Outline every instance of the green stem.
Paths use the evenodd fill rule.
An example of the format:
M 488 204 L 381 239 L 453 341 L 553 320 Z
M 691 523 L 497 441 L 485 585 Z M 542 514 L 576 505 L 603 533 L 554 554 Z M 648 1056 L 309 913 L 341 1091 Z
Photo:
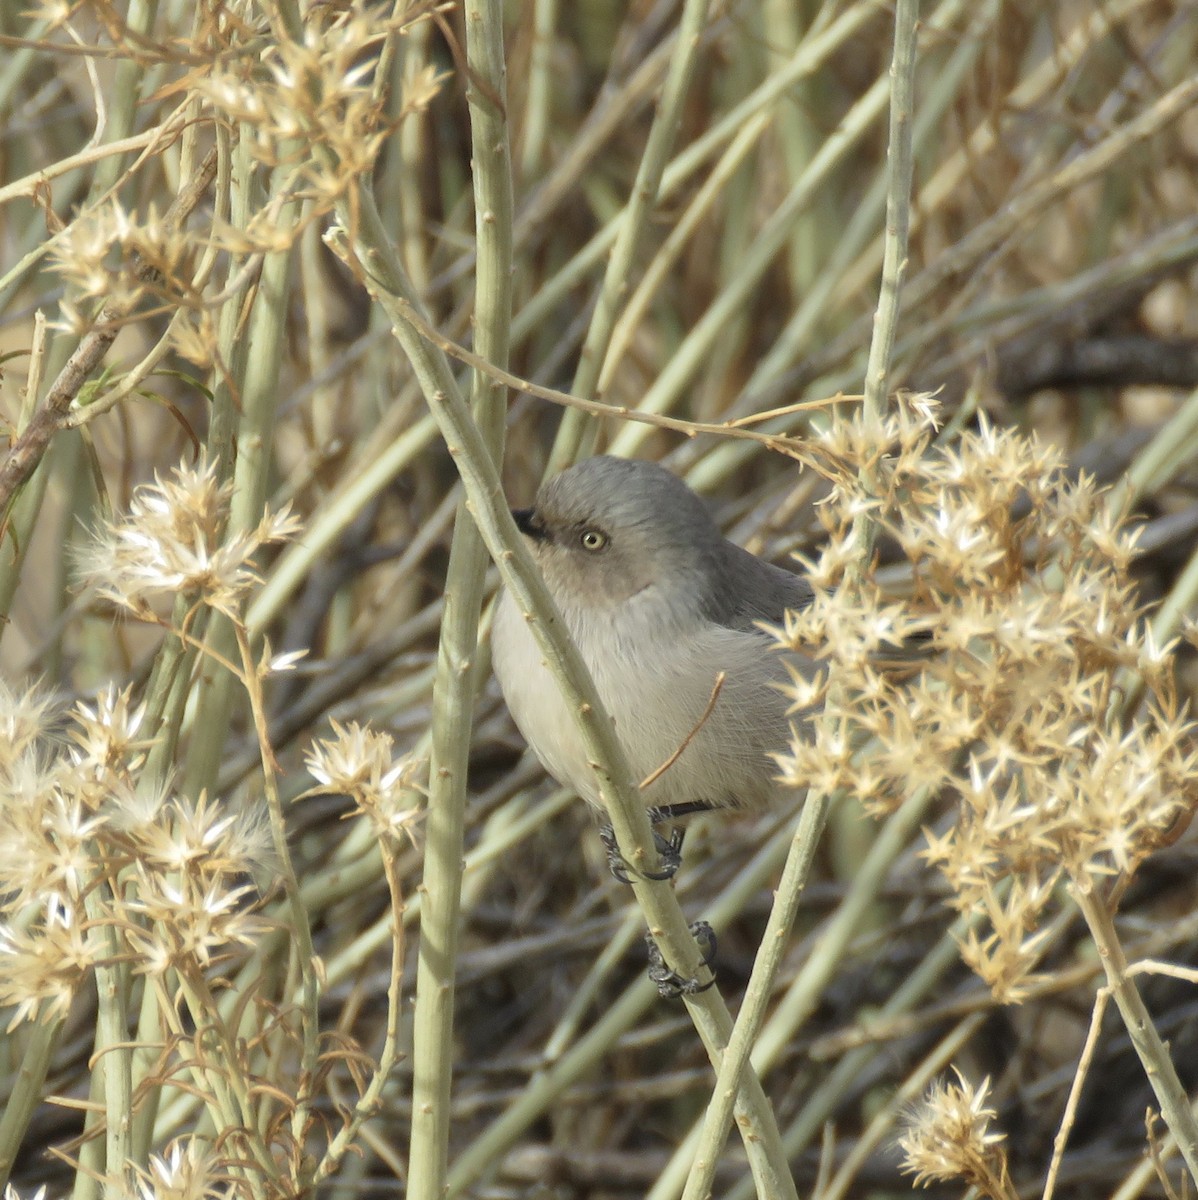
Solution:
M 575 395 L 591 396 L 596 390 L 617 316 L 638 259 L 650 213 L 658 201 L 662 179 L 697 65 L 702 33 L 707 21 L 708 0 L 686 0 L 680 21 L 678 36 L 669 70 L 623 218 L 618 231 L 571 389 Z M 551 474 L 591 451 L 595 438 L 594 422 L 587 431 L 582 414 L 573 409 L 563 416 L 549 466 Z
M 445 606 L 433 692 L 431 757 L 420 939 L 413 1024 L 413 1092 L 407 1194 L 410 1200 L 437 1200 L 444 1192 L 447 1172 L 454 1037 L 454 1001 L 467 792 L 466 780 L 478 679 L 478 639 L 488 555 L 464 498 L 458 505 L 445 588 Z M 475 338 L 480 355 L 506 368 L 510 340 L 513 203 L 501 8 L 484 0 L 466 0 L 465 10 L 477 255 Z M 480 371 L 473 372 L 471 405 L 478 430 L 481 452 L 491 469 L 502 459 L 506 390 Z
M 1133 980 L 1106 901 L 1098 894 L 1091 880 L 1079 880 L 1074 883 L 1073 891 L 1099 953 L 1113 997 L 1161 1109 L 1161 1115 L 1176 1141 L 1194 1182 L 1198 1184 L 1198 1123 L 1169 1053 L 1160 1036 Z
M 6 1187 L 31 1117 L 41 1100 L 41 1093 L 64 1023 L 64 1017 L 36 1020 L 28 1025 L 28 1038 L 20 1064 L 0 1116 L 0 1188 Z

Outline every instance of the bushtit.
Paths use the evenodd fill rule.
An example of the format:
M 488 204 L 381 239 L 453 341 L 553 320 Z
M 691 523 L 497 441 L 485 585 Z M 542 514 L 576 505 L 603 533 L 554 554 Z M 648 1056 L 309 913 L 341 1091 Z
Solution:
M 803 671 L 810 661 L 781 653 L 757 622 L 781 624 L 785 611 L 809 605 L 813 592 L 804 578 L 765 562 L 725 539 L 700 498 L 659 464 L 602 456 L 588 459 L 557 475 L 540 489 L 533 507 L 513 514 L 612 719 L 635 778 L 645 781 L 644 798 L 653 818 L 670 818 L 702 809 L 761 805 L 778 791 L 771 752 L 783 751 L 789 738 L 788 698 L 778 686 L 791 678 L 787 666 Z M 522 612 L 506 591 L 498 603 L 492 635 L 494 669 L 514 721 L 550 775 L 595 806 L 601 800 L 582 740 Z

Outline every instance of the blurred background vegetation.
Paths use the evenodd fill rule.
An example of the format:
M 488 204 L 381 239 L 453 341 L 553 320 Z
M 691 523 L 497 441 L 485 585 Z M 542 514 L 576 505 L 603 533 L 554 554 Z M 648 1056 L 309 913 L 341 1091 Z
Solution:
M 202 452 L 233 485 L 231 529 L 291 503 L 305 531 L 257 564 L 263 581 L 243 617 L 250 636 L 308 657 L 267 685 L 266 710 L 285 800 L 310 787 L 302 753 L 336 721 L 368 721 L 417 755 L 426 754 L 448 549 L 459 492 L 456 471 L 387 319 L 323 238 L 335 220 L 350 228 L 364 175 L 431 325 L 466 347 L 475 339 L 475 224 L 467 89 L 497 104 L 510 138 L 514 201 L 510 370 L 536 383 L 628 407 L 713 423 L 861 389 L 881 262 L 891 13 L 885 3 L 737 0 L 707 10 L 697 40 L 681 39 L 675 0 L 505 5 L 506 101 L 465 62 L 466 22 L 457 4 L 316 2 L 301 10 L 229 0 L 47 0 L 0 6 L 0 414 L 11 451 L 1 470 L 0 670 L 74 701 L 112 682 L 156 699 L 155 771 L 187 795 L 206 790 L 234 808 L 262 803 L 261 758 L 248 699 L 211 656 L 186 654 L 155 624 L 124 620 L 79 586 L 73 562 L 93 527 L 128 506 L 133 487 Z M 924 2 L 920 24 L 911 238 L 892 386 L 939 392 L 946 422 L 968 427 L 981 414 L 1061 446 L 1076 467 L 1126 487 L 1144 525 L 1137 571 L 1145 600 L 1190 606 L 1197 511 L 1198 313 L 1192 300 L 1198 244 L 1198 10 L 1184 0 Z M 679 1194 L 675 1149 L 702 1114 L 710 1070 L 683 1013 L 646 995 L 638 913 L 605 870 L 590 816 L 530 763 L 486 672 L 484 651 L 470 762 L 449 1164 L 451 1195 L 601 1197 Z M 814 1187 L 826 1125 L 821 1196 L 906 1194 L 893 1141 L 898 1113 L 950 1059 L 987 1077 L 1019 1193 L 1038 1194 L 1086 1030 L 1100 966 L 1080 927 L 1063 918 L 1040 982 L 1023 1005 L 1000 1007 L 947 947 L 943 884 L 923 865 L 918 831 L 878 852 L 878 827 L 844 806 L 837 811 L 772 1010 L 766 1082 L 804 1195 Z M 777 560 L 819 546 L 821 481 L 759 445 L 578 416 L 513 390 L 503 476 L 512 504 L 527 504 L 545 470 L 593 449 L 661 459 L 709 497 L 732 538 Z M 287 810 L 291 849 L 325 977 L 320 1026 L 380 1053 L 393 909 L 374 846 L 335 796 Z M 733 1007 L 752 960 L 797 807 L 693 825 L 678 893 L 689 914 L 719 917 L 721 987 Z M 1098 1045 L 1058 1183 L 1058 1196 L 1161 1194 L 1144 1149 L 1149 1090 L 1124 1032 L 1112 1021 Z M 94 991 L 82 987 L 47 1061 L 46 1102 L 18 1133 L 14 1182 L 85 1194 L 73 1167 L 97 1040 Z M 1144 866 L 1121 906 L 1128 954 L 1196 963 L 1193 838 L 1183 837 Z M 343 1195 L 401 1194 L 411 1112 L 410 1059 L 391 1072 L 377 1116 L 334 1178 Z M 1145 987 L 1187 1087 L 1198 1085 L 1198 1023 L 1191 986 L 1165 978 Z M 649 145 L 662 172 L 659 196 L 643 209 L 626 275 L 609 279 L 610 337 L 600 287 Z M 676 129 L 649 137 L 664 79 L 682 55 L 693 68 Z M 180 1087 L 158 1108 L 147 1150 L 203 1127 Z M 288 946 L 276 946 L 253 965 L 263 1003 L 289 997 Z M 393 865 L 415 929 L 421 851 L 400 846 Z M 327 1128 L 355 1078 L 347 1050 L 330 1056 Z M 14 1089 L 30 1032 L 15 1027 L 0 1052 L 1 1088 Z M 716 1194 L 746 1195 L 742 1149 L 731 1140 Z M 219 621 L 199 620 L 190 633 L 227 657 L 234 641 Z M 832 981 L 810 995 L 801 970 L 814 952 Z M 872 851 L 869 900 L 842 914 Z M 1180 659 L 1184 690 L 1198 686 L 1193 659 Z M 263 1072 L 286 1092 L 291 1062 Z M 406 1023 L 414 961 L 403 956 Z M 801 430 L 793 412 L 766 427 Z

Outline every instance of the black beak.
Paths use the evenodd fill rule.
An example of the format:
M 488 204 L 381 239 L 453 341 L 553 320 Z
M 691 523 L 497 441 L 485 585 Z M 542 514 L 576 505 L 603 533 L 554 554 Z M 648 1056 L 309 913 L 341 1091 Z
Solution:
M 535 509 L 530 508 L 526 509 L 510 510 L 516 525 L 520 532 L 536 540 L 542 540 L 546 537 L 544 528 L 537 522 Z

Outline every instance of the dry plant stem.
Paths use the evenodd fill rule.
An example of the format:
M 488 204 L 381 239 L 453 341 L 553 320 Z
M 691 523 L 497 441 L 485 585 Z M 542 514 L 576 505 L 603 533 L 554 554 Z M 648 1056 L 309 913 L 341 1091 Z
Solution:
M 133 1087 L 140 1099 L 135 1108 L 131 1140 L 131 1156 L 134 1162 L 143 1163 L 147 1161 L 153 1142 L 154 1127 L 163 1099 L 163 1089 L 146 1083 L 155 1073 L 159 1055 L 157 1048 L 162 1028 L 162 1021 L 158 1006 L 159 993 L 153 986 L 143 986 L 137 1025 L 133 1040 Z
M 605 1008 L 598 1020 L 579 1041 L 569 1054 L 538 1075 L 522 1090 L 515 1103 L 457 1155 L 447 1180 L 447 1200 L 452 1200 L 467 1193 L 481 1176 L 497 1162 L 529 1125 L 551 1107 L 553 1101 L 586 1071 L 595 1069 L 604 1059 L 617 1039 L 654 1003 L 656 992 L 647 979 L 641 978 L 616 1001 Z
M 1152 616 L 1151 625 L 1153 635 L 1158 645 L 1165 645 L 1176 635 L 1178 628 L 1193 610 L 1198 593 L 1198 550 L 1194 551 L 1166 596 Z M 1192 423 L 1198 408 L 1198 392 L 1196 392 L 1158 434 L 1143 452 L 1151 460 L 1159 460 L 1164 454 L 1169 443 L 1168 435 L 1171 430 L 1177 439 L 1171 443 L 1191 447 L 1195 436 L 1186 426 Z M 1135 710 L 1143 695 L 1143 676 L 1125 669 L 1119 676 L 1118 703 L 1124 715 Z M 1109 507 L 1113 510 L 1141 494 L 1141 484 L 1137 480 L 1125 492 L 1118 490 L 1111 494 Z M 1167 465 L 1162 462 L 1157 487 L 1162 486 L 1184 462 L 1170 455 Z M 1140 462 L 1138 458 L 1131 470 L 1144 479 L 1144 473 L 1136 470 Z
M 189 635 L 193 627 L 200 636 L 207 627 L 207 612 L 196 612 L 194 595 L 178 595 L 173 605 L 165 636 L 155 656 L 150 679 L 146 688 L 146 728 L 154 732 L 154 740 L 147 754 L 147 762 L 137 784 L 146 795 L 169 777 L 175 769 L 176 751 L 180 724 L 198 648 Z
M 1172 1133 L 1193 1180 L 1198 1184 L 1198 1123 L 1169 1054 L 1156 1029 L 1132 978 L 1106 902 L 1089 880 L 1075 881 L 1072 889 L 1100 955 L 1111 992 L 1161 1109 L 1161 1115 Z
M 427 114 L 419 112 L 409 115 L 400 125 L 397 143 L 389 146 L 386 152 L 388 160 L 394 159 L 396 164 L 388 173 L 395 183 L 394 195 L 397 199 L 397 216 L 400 229 L 402 256 L 418 294 L 423 295 L 428 288 L 429 276 L 428 249 L 424 226 L 425 216 L 419 184 L 423 171 L 428 121 Z M 419 21 L 410 28 L 400 44 L 404 82 L 415 80 L 419 71 L 427 64 L 429 42 L 432 26 L 430 21 Z
M 104 1176 L 106 1149 L 106 1143 L 103 1132 L 106 1110 L 104 1095 L 105 1080 L 102 1062 L 98 1062 L 90 1072 L 87 1101 L 81 1135 L 84 1140 L 79 1147 L 77 1159 L 78 1165 L 70 1195 L 72 1200 L 99 1200 L 101 1183 Z
M 125 399 L 139 391 L 144 382 L 173 347 L 173 334 L 185 315 L 185 310 L 178 308 L 170 315 L 167 327 L 151 350 L 142 356 L 135 366 L 122 374 L 119 383 L 105 391 L 85 407 L 72 407 L 64 416 L 60 424 L 63 430 L 82 427 L 110 410 Z M 205 253 L 190 281 L 190 287 L 197 295 L 205 287 L 216 264 L 220 252 L 211 246 Z
M 899 314 L 901 281 L 906 268 L 910 207 L 910 194 L 913 162 L 911 137 L 918 0 L 896 0 L 895 35 L 891 74 L 886 228 L 881 284 L 864 384 L 865 411 L 880 414 L 885 410 L 888 394 L 888 379 Z
M 832 798 L 819 793 L 808 795 L 746 993 L 704 1121 L 694 1165 L 683 1194 L 684 1200 L 700 1200 L 710 1194 L 717 1162 L 726 1137 L 731 1096 L 746 1065 L 764 1017 L 765 1010 L 825 822 Z M 911 108 L 913 100 L 918 0 L 898 0 L 896 7 L 894 49 L 892 62 L 886 253 L 863 400 L 864 410 L 880 426 L 887 399 L 886 384 L 898 316 L 901 278 L 906 259 L 911 170 Z M 863 571 L 872 550 L 874 523 L 866 512 L 856 519 L 852 533 L 858 552 L 856 575 Z M 904 808 L 922 812 L 925 797 L 912 797 Z M 845 580 L 850 593 L 855 581 L 850 577 Z M 862 481 L 871 490 L 868 478 Z
M 1165 644 L 1175 635 L 1178 627 L 1189 614 L 1194 611 L 1195 600 L 1198 595 L 1198 549 L 1187 562 L 1185 568 L 1153 617 L 1152 630 L 1158 644 Z M 1132 696 L 1129 690 L 1129 703 Z
M 1125 505 L 1131 508 L 1151 490 L 1156 490 L 1172 480 L 1177 471 L 1192 459 L 1198 440 L 1198 391 L 1193 391 L 1140 452 L 1123 477 L 1110 493 L 1108 507 L 1110 511 L 1117 511 Z
M 606 392 L 625 352 L 645 319 L 647 311 L 699 225 L 726 194 L 730 180 L 735 176 L 770 124 L 774 114 L 767 111 L 758 114 L 739 132 L 680 217 L 674 221 L 664 243 L 649 264 L 619 319 L 614 325 L 607 354 L 597 385 L 599 395 Z
M 745 426 L 743 418 L 730 422 L 701 422 L 590 400 L 540 385 L 500 369 L 478 355 L 439 332 L 413 307 L 402 300 L 409 323 L 418 333 L 438 349 L 510 388 L 547 401 L 594 416 L 611 418 L 623 423 L 633 423 L 678 432 L 690 438 L 703 434 L 744 441 L 786 453 L 799 450 L 799 442 L 781 435 L 760 433 Z M 816 410 L 824 406 L 825 401 L 812 401 L 791 406 L 790 411 Z
M 242 681 L 248 696 L 261 758 L 263 795 L 267 805 L 274 849 L 288 907 L 291 934 L 296 940 L 294 954 L 301 981 L 298 1003 L 302 1024 L 302 1046 L 300 1078 L 291 1124 L 293 1136 L 301 1142 L 310 1117 L 310 1109 L 317 1071 L 321 983 L 317 970 L 317 957 L 308 916 L 288 844 L 286 823 L 278 790 L 276 761 L 270 743 L 260 669 L 255 661 L 248 633 L 240 622 L 232 625 L 241 660 Z
M 269 1196 L 262 1182 L 270 1179 L 278 1188 L 282 1183 L 280 1166 L 264 1141 L 256 1119 L 255 1093 L 252 1082 L 241 1068 L 242 1060 L 237 1042 L 220 1014 L 220 1006 L 203 976 L 197 971 L 181 970 L 178 975 L 178 987 L 195 1030 L 186 1034 L 172 1005 L 172 1020 L 175 1035 L 191 1043 L 195 1053 L 189 1065 L 192 1074 L 202 1081 L 205 1103 L 218 1123 L 227 1128 L 241 1131 L 254 1162 L 240 1162 L 237 1167 L 254 1197 Z M 170 997 L 161 997 L 167 1006 L 171 1005 Z
M 578 721 L 622 855 L 635 871 L 658 867 L 648 819 L 611 724 L 575 646 L 565 634 L 559 616 L 504 502 L 500 481 L 447 364 L 409 320 L 413 302 L 401 269 L 385 239 L 371 195 L 362 195 L 356 254 L 368 271 L 367 285 L 387 314 L 420 382 L 463 480 L 473 516 L 512 596 L 532 621 L 533 630 Z M 738 1113 L 750 1163 L 764 1190 L 787 1198 L 795 1191 L 782 1151 L 776 1124 L 756 1075 L 747 1079 Z M 684 977 L 704 980 L 710 976 L 672 890 L 663 884 L 636 882 L 633 890 L 668 965 Z M 688 1001 L 688 1008 L 712 1059 L 718 1061 L 732 1022 L 718 994 L 713 988 Z
M 1062 1163 L 1069 1135 L 1075 1119 L 1083 1088 L 1097 1045 L 1103 1019 L 1111 993 L 1109 988 L 1104 987 L 1098 990 L 1091 1016 L 1090 1025 L 1070 1088 L 1057 1135 L 1054 1139 L 1053 1150 L 1041 1200 L 1052 1200 L 1057 1177 Z
M 102 98 L 97 94 L 97 110 L 102 116 L 96 133 L 97 139 L 102 133 L 117 139 L 127 137 L 133 128 L 136 107 L 142 98 L 141 92 L 146 67 L 137 55 L 123 55 L 118 58 L 111 81 Z M 157 0 L 129 0 L 123 17 L 126 33 L 134 40 L 151 35 L 157 12 Z M 94 201 L 114 187 L 121 173 L 121 163 L 117 158 L 109 157 L 100 161 L 89 188 L 89 200 Z
M 16 491 L 25 483 L 36 468 L 54 435 L 60 427 L 80 389 L 104 357 L 119 331 L 123 318 L 128 315 L 124 307 L 106 305 L 92 330 L 86 335 L 52 384 L 44 401 L 8 452 L 0 466 L 0 513 L 6 513 Z M 183 191 L 176 198 L 164 218 L 164 225 L 171 230 L 177 230 L 200 201 L 216 174 L 216 151 L 212 149 Z M 153 267 L 145 266 L 138 271 L 139 279 L 148 280 L 157 275 Z
M 883 112 L 890 90 L 890 78 L 882 76 L 857 100 L 828 137 L 793 188 L 757 234 L 739 272 L 735 274 L 688 333 L 667 367 L 662 371 L 641 400 L 638 411 L 662 413 L 675 406 L 702 367 L 708 353 L 721 337 L 728 321 L 739 312 L 753 289 L 757 286 L 791 236 L 796 222 L 827 180 Z M 646 435 L 642 429 L 626 427 L 611 441 L 611 452 L 626 456 L 634 454 Z M 961 0 L 944 0 L 929 22 L 939 27 L 949 27 L 962 7 Z
M 242 305 L 223 304 L 218 314 L 216 370 L 206 448 L 208 455 L 218 464 L 221 478 L 227 478 L 232 469 L 235 451 L 235 438 L 239 418 L 240 398 L 235 393 L 244 377 L 249 342 L 242 334 Z M 218 171 L 214 194 L 214 217 L 239 228 L 245 228 L 253 216 L 251 201 L 256 170 L 249 137 L 235 137 L 219 122 L 215 132 L 218 155 Z M 226 277 L 226 288 L 232 283 L 248 256 L 230 254 Z
M 979 122 L 963 147 L 938 169 L 920 190 L 913 218 L 916 229 L 923 224 L 923 215 L 938 212 L 951 195 L 964 185 L 977 166 L 1009 135 L 1009 126 L 1019 119 L 1019 114 L 1035 109 L 1046 96 L 1057 91 L 1090 50 L 1138 10 L 1146 6 L 1147 0 L 1120 0 L 1088 14 L 1062 39 L 1055 39 L 1042 60 L 1009 95 L 1000 114 L 988 112 Z M 845 272 L 838 289 L 842 294 L 851 294 L 866 286 L 877 270 L 884 251 L 883 244 L 875 243 Z M 993 33 L 981 32 L 979 37 L 992 37 Z
M 488 553 L 463 498 L 458 505 L 445 588 L 446 614 L 442 625 L 433 695 L 432 738 L 413 1034 L 412 1114 L 407 1189 L 410 1200 L 437 1200 L 444 1192 L 447 1171 L 454 1042 L 453 1021 L 467 791 L 467 770 L 479 673 L 477 645 Z M 470 115 L 477 255 L 476 262 L 475 336 L 481 356 L 506 367 L 510 337 L 513 203 L 501 8 L 484 0 L 467 0 L 464 7 L 469 75 L 467 94 Z M 493 472 L 502 457 L 507 391 L 478 371 L 472 378 L 471 406 L 482 449 Z
M 697 1200 L 709 1196 L 732 1116 L 732 1104 L 765 1014 L 814 858 L 829 806 L 827 796 L 808 796 L 792 843 L 740 1009 L 722 1060 L 702 1125 L 682 1200 Z
M 995 216 L 984 222 L 939 258 L 910 285 L 909 303 L 912 308 L 929 300 L 947 280 L 969 271 L 1019 231 L 1032 228 L 1038 217 L 1060 197 L 1110 169 L 1123 155 L 1173 122 L 1198 101 L 1198 79 L 1189 78 L 1184 80 L 1162 96 L 1152 105 L 1102 139 L 1097 145 L 1070 158 L 1064 166 L 1020 191 Z M 931 327 L 935 331 L 941 322 L 934 322 Z M 925 327 L 921 336 L 931 336 Z
M 533 24 L 525 112 L 522 127 L 520 158 L 520 174 L 525 181 L 540 172 L 544 156 L 550 122 L 552 86 L 553 37 L 557 22 L 558 0 L 535 0 L 533 7 Z
M 532 1123 L 544 1115 L 575 1081 L 586 1074 L 600 1069 L 619 1041 L 657 1000 L 656 993 L 642 977 L 627 988 L 616 1002 L 604 1005 L 600 1019 L 575 1043 L 573 1031 L 583 1023 L 582 995 L 572 998 L 570 1009 L 546 1045 L 545 1056 L 549 1065 L 522 1089 L 510 1107 L 458 1155 L 450 1174 L 449 1195 L 458 1195 L 472 1186 L 517 1140 Z M 705 913 L 717 928 L 743 910 L 750 897 L 757 896 L 778 869 L 785 852 L 775 838 L 760 848 L 751 861 Z M 592 990 L 602 967 L 597 962 L 579 991 Z M 623 926 L 608 944 L 613 945 L 624 934 Z M 748 1180 L 748 1191 L 755 1192 L 752 1180 Z
M 636 266 L 649 215 L 658 200 L 663 172 L 680 123 L 683 108 L 698 62 L 698 51 L 707 17 L 708 0 L 685 0 L 670 66 L 629 199 L 610 258 L 571 389 L 576 394 L 589 397 L 594 393 L 604 365 L 619 306 L 624 302 L 632 273 Z M 548 471 L 552 474 L 589 452 L 594 445 L 596 429 L 584 430 L 580 416 L 573 412 L 565 413 L 550 458 Z
M 424 415 L 397 434 L 389 444 L 374 460 L 347 474 L 339 488 L 322 505 L 311 526 L 305 529 L 303 539 L 287 545 L 264 585 L 253 598 L 246 617 L 247 627 L 256 633 L 263 631 L 282 609 L 286 602 L 304 582 L 315 564 L 331 548 L 367 505 L 389 485 L 399 473 L 409 467 L 437 436 L 437 425 L 431 416 Z
M 1145 1114 L 1146 1139 L 1148 1143 L 1149 1157 L 1167 1200 L 1182 1200 L 1188 1198 L 1189 1190 L 1183 1180 L 1180 1195 L 1170 1179 L 1163 1155 L 1172 1153 L 1173 1146 L 1168 1144 L 1163 1147 L 1156 1127 L 1159 1116 L 1150 1110 Z
M 627 127 L 628 123 L 648 101 L 667 71 L 676 38 L 671 32 L 637 66 L 631 75 L 618 86 L 605 88 L 574 139 L 551 169 L 551 173 L 535 189 L 525 202 L 515 222 L 514 241 L 517 249 L 523 248 L 530 235 L 548 220 L 566 195 L 578 187 L 582 178 L 600 153 L 605 142 Z M 466 255 L 435 283 L 448 282 L 464 274 L 472 265 L 472 255 Z M 612 245 L 609 239 L 603 249 Z
M 1013 340 L 1030 333 L 1045 330 L 1045 316 L 1060 329 L 1062 320 L 1071 316 L 1069 310 L 1085 311 L 1096 295 L 1128 294 L 1149 282 L 1191 264 L 1198 256 L 1198 220 L 1192 217 L 1173 224 L 1124 253 L 1105 260 L 1062 281 L 1027 290 L 1012 299 L 983 298 L 955 316 L 951 327 L 956 334 L 972 335 L 955 350 L 937 361 L 928 370 L 937 377 L 973 362 L 987 347 Z
M 1134 1200 L 1143 1193 L 1157 1175 L 1157 1167 L 1152 1155 L 1141 1160 L 1137 1166 L 1129 1172 L 1121 1184 L 1112 1194 L 1110 1200 Z M 1171 1155 L 1176 1147 L 1176 1139 L 1169 1131 L 1157 1144 L 1157 1152 L 1160 1156 Z M 1198 1118 L 1198 1102 L 1192 1109 Z M 1183 1197 L 1189 1195 L 1188 1190 L 1182 1193 Z
M 0 187 L 0 204 L 31 196 L 46 182 L 73 171 L 111 157 L 119 156 L 134 151 L 156 151 L 162 143 L 174 140 L 182 130 L 183 120 L 173 119 L 143 133 L 96 146 L 90 146 L 75 154 L 46 165 L 30 175 Z M 44 243 L 37 252 L 39 257 L 45 253 L 46 247 Z
M 803 292 L 801 302 L 761 362 L 756 365 L 743 393 L 747 399 L 770 387 L 792 366 L 809 344 L 814 330 L 828 311 L 832 295 L 850 264 L 872 236 L 887 200 L 887 178 L 879 173 L 843 231 L 839 231 L 836 244 L 819 274 Z M 998 0 L 987 0 L 974 15 L 975 27 L 981 32 L 963 37 L 953 56 L 951 66 L 939 70 L 922 99 L 912 138 L 913 146 L 925 146 L 930 138 L 938 137 L 945 112 L 959 99 L 960 84 L 972 69 L 986 41 L 985 34 L 998 7 Z
M 843 1094 L 876 1060 L 876 1044 L 863 1044 L 849 1051 L 831 1070 L 808 1099 L 785 1134 L 785 1142 L 792 1157 L 804 1152 L 818 1134 L 820 1127 L 835 1110 Z M 877 1014 L 876 1022 L 881 1025 L 888 1019 L 916 1010 L 934 988 L 941 986 L 944 976 L 960 962 L 959 940 L 980 922 L 977 913 L 958 919 Z
M 1029 229 L 1060 197 L 1109 170 L 1114 162 L 1175 119 L 1195 99 L 1184 84 L 1180 96 L 1176 88 L 1133 121 L 1117 129 L 1093 147 L 1071 155 L 1066 166 L 1054 174 L 1044 174 L 1018 194 L 1017 199 L 977 227 L 908 283 L 908 312 L 936 297 L 948 280 L 972 276 L 981 262 L 991 266 L 1020 241 L 1021 230 Z M 1103 10 L 1080 25 L 1009 98 L 1005 109 L 1015 115 L 1043 102 L 1045 96 L 1061 85 L 1062 78 L 1119 22 L 1144 5 L 1144 0 L 1133 0 Z M 986 116 L 965 147 L 920 190 L 916 214 L 936 212 L 992 149 L 1003 125 Z M 864 316 L 815 353 L 807 367 L 820 377 L 819 386 L 828 389 L 851 385 L 856 369 L 825 376 L 823 363 L 839 363 L 865 337 L 868 327 Z M 897 352 L 900 359 L 961 321 L 956 307 L 942 307 L 922 319 L 918 334 L 901 339 Z M 832 300 L 839 302 L 867 284 L 883 251 L 872 245 L 844 275 Z
M 595 997 L 629 945 L 636 930 L 637 912 L 630 908 L 626 921 L 610 938 L 607 946 L 577 988 L 552 1034 L 547 1038 L 542 1052 L 546 1062 L 555 1062 L 567 1052 L 595 1002 Z M 783 831 L 778 831 L 764 842 L 746 865 L 720 894 L 705 910 L 705 916 L 717 928 L 735 918 L 775 875 L 785 857 L 785 847 L 781 845 Z
M 379 850 L 390 896 L 391 965 L 388 981 L 386 1023 L 383 1048 L 370 1080 L 342 1127 L 330 1142 L 315 1173 L 313 1181 L 317 1185 L 337 1171 L 366 1121 L 376 1115 L 381 1106 L 383 1092 L 399 1056 L 400 1024 L 403 991 L 404 939 L 404 906 L 402 885 L 396 870 L 395 858 L 391 845 L 379 844 Z

